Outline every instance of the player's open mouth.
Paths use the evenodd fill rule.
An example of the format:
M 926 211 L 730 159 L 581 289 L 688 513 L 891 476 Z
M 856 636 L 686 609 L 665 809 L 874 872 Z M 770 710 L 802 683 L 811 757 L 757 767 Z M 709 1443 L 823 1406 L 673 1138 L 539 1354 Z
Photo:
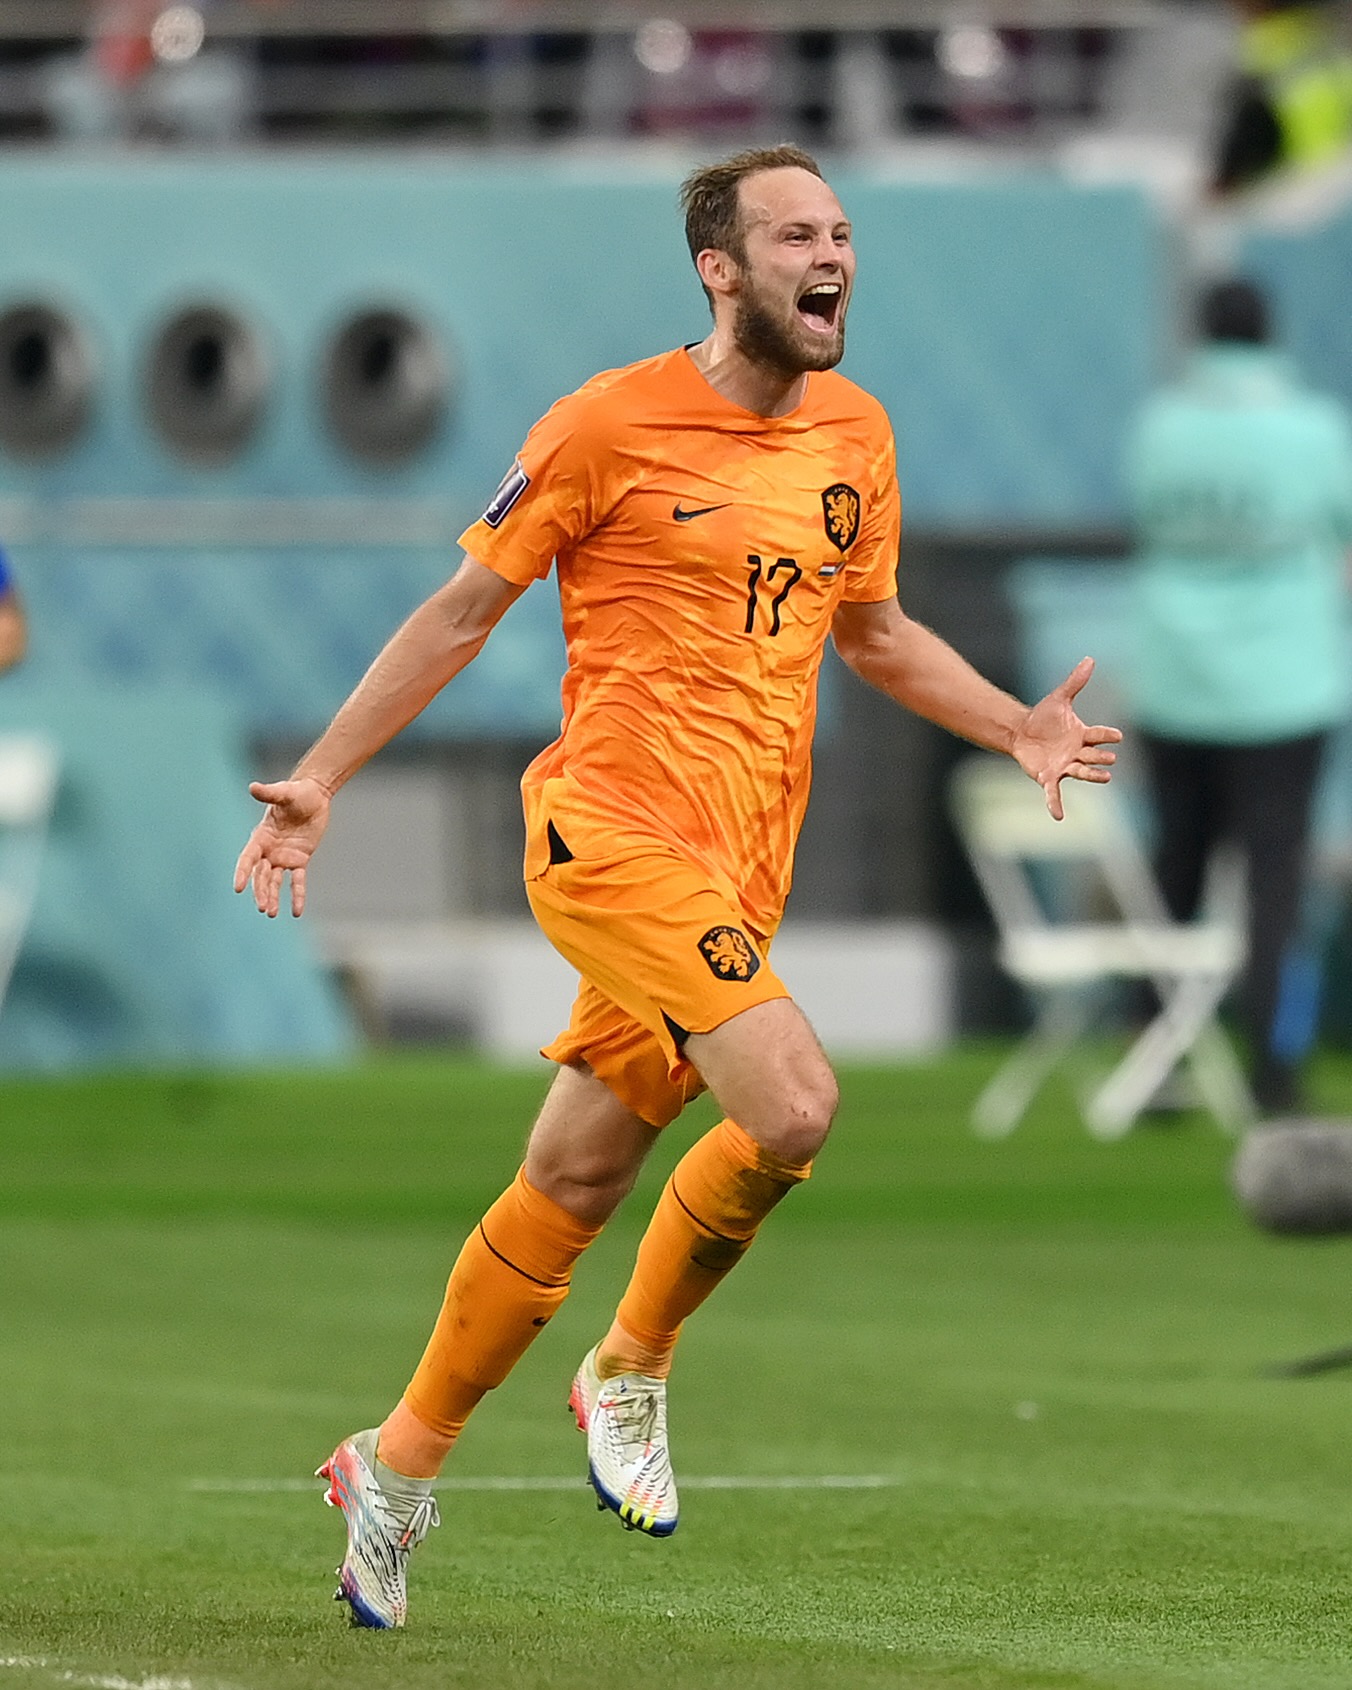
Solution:
M 838 282 L 817 283 L 800 296 L 797 302 L 798 313 L 810 329 L 820 333 L 830 333 L 835 327 L 843 297 L 843 286 Z

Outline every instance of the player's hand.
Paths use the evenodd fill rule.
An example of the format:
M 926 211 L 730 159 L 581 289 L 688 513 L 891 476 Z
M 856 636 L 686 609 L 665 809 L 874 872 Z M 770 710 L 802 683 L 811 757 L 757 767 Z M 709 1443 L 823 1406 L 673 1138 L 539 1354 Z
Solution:
M 251 796 L 268 806 L 237 861 L 233 888 L 238 894 L 251 884 L 258 911 L 270 917 L 278 916 L 284 879 L 289 872 L 292 916 L 300 917 L 305 906 L 307 866 L 327 826 L 332 795 L 318 781 L 306 778 L 272 783 L 253 782 L 249 788 Z
M 1105 725 L 1085 726 L 1074 709 L 1074 701 L 1094 671 L 1094 659 L 1085 657 L 1060 685 L 1030 709 L 1012 747 L 1012 753 L 1025 772 L 1042 786 L 1050 814 L 1058 821 L 1065 817 L 1059 783 L 1067 778 L 1102 784 L 1111 780 L 1110 766 L 1116 761 L 1116 753 L 1104 748 L 1122 740 L 1121 730 Z

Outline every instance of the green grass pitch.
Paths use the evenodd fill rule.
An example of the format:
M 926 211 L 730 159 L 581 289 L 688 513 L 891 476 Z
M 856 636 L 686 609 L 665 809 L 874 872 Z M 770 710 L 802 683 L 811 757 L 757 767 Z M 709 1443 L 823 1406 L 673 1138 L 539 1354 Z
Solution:
M 0 1098 L 0 1690 L 456 1690 L 572 1690 L 632 1682 L 698 1690 L 1343 1690 L 1352 1680 L 1352 1375 L 1273 1379 L 1265 1364 L 1352 1341 L 1351 1241 L 1287 1242 L 1260 1235 L 1236 1212 L 1224 1182 L 1231 1146 L 1201 1117 L 1097 1145 L 1053 1094 L 1009 1142 L 985 1146 L 968 1135 L 963 1112 L 997 1056 L 986 1048 L 915 1068 L 846 1071 L 840 1120 L 814 1179 L 773 1217 L 754 1251 L 687 1330 L 672 1387 L 673 1455 L 685 1488 L 681 1531 L 667 1544 L 628 1534 L 593 1509 L 565 1399 L 575 1361 L 608 1320 L 648 1203 L 679 1149 L 712 1118 L 704 1103 L 669 1132 L 637 1194 L 577 1271 L 572 1299 L 466 1433 L 441 1500 L 443 1523 L 412 1562 L 410 1626 L 400 1634 L 351 1633 L 330 1598 L 343 1528 L 307 1477 L 340 1435 L 380 1418 L 416 1361 L 460 1237 L 506 1180 L 546 1077 L 457 1060 L 380 1060 L 351 1073 L 4 1084 Z M 876 1478 L 873 1488 L 707 1488 L 693 1480 Z M 1325 1108 L 1352 1112 L 1352 1062 L 1328 1057 L 1316 1076 Z M 564 1488 L 473 1489 L 492 1478 L 574 1480 Z

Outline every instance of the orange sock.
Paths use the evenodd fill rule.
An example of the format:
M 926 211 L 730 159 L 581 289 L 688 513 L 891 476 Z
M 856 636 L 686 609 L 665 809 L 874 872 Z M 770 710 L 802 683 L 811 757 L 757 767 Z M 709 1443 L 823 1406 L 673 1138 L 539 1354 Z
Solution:
M 630 1370 L 665 1377 L 683 1321 L 701 1304 L 748 1249 L 763 1219 L 794 1186 L 810 1176 L 811 1163 L 790 1164 L 761 1149 L 735 1122 L 724 1120 L 696 1143 L 679 1162 L 663 1192 L 639 1248 L 635 1270 L 597 1359 L 603 1377 Z
M 523 1169 L 467 1239 L 451 1272 L 443 1305 L 426 1350 L 402 1399 L 416 1419 L 443 1439 L 455 1440 L 482 1395 L 500 1383 L 567 1297 L 573 1264 L 602 1228 L 583 1223 L 526 1182 Z

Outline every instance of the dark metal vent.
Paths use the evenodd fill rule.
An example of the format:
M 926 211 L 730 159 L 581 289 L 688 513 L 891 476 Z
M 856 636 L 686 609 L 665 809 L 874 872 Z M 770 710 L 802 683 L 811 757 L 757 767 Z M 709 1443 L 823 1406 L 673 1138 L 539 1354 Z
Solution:
M 450 368 L 440 337 L 428 323 L 402 309 L 375 306 L 355 313 L 340 325 L 329 343 L 323 370 L 323 407 L 328 424 L 345 449 L 360 462 L 380 467 L 398 467 L 416 456 L 440 430 L 449 405 Z
M 0 445 L 15 455 L 29 460 L 54 456 L 70 448 L 82 433 L 91 412 L 94 384 L 93 360 L 88 340 L 72 318 L 56 307 L 34 302 L 20 302 L 0 311 Z
M 262 339 L 254 327 L 234 310 L 213 304 L 198 304 L 180 310 L 163 325 L 152 342 L 146 369 L 146 402 L 155 431 L 174 454 L 196 465 L 219 467 L 237 458 L 251 442 L 260 421 L 268 390 L 268 370 Z

